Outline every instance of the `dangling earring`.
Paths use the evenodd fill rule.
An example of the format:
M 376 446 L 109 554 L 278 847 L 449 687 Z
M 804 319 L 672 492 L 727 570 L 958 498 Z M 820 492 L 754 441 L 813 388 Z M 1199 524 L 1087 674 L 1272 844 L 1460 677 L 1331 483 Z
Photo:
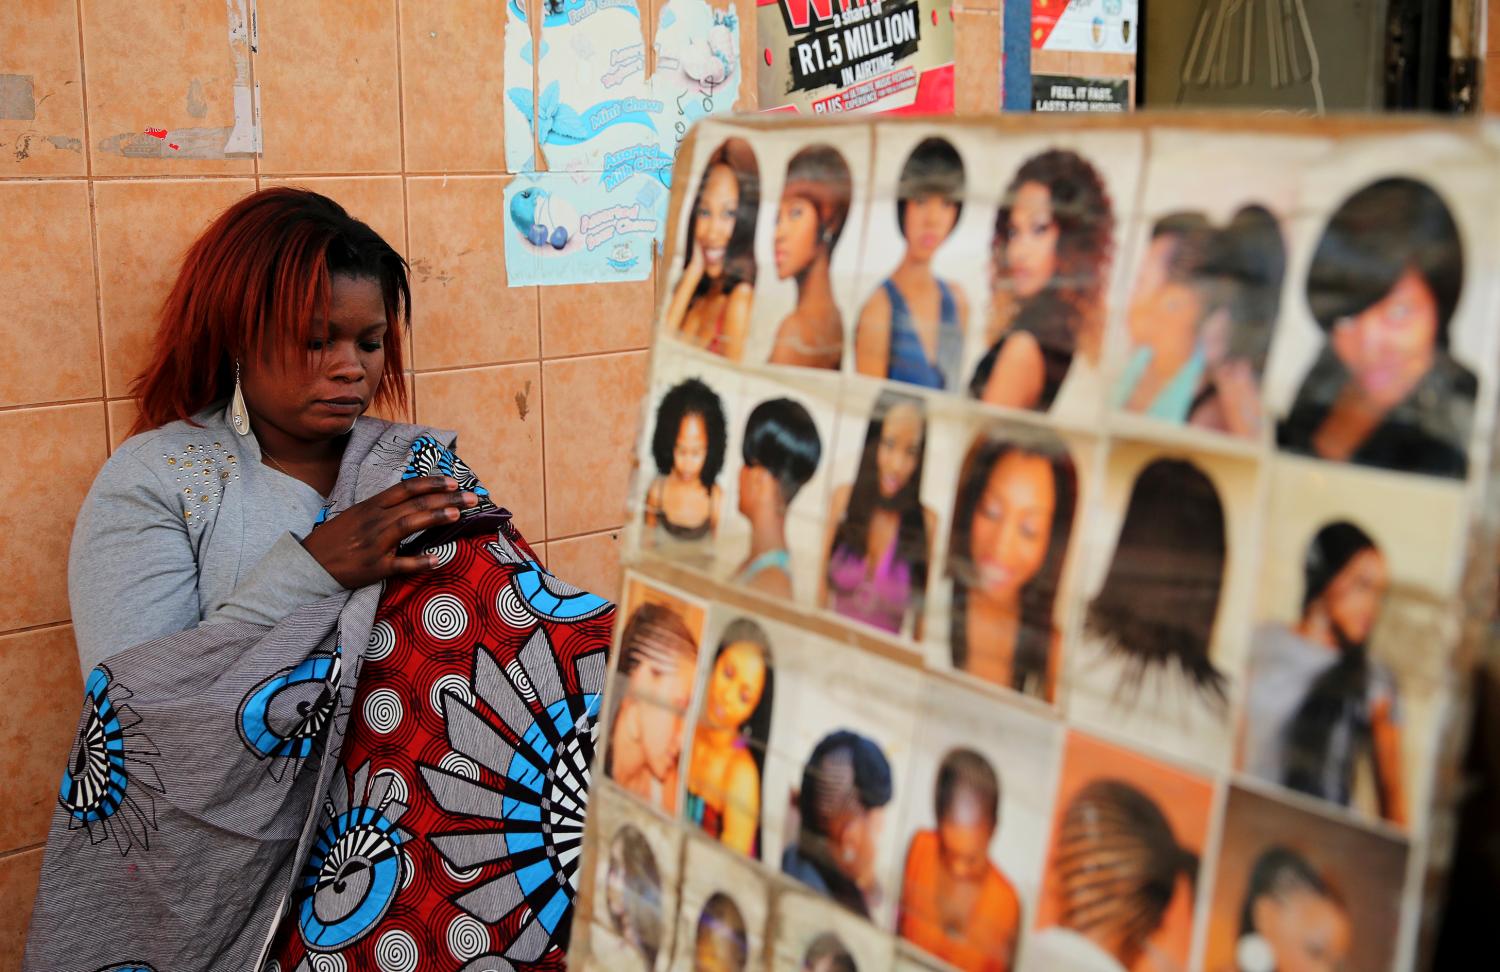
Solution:
M 1273 972 L 1276 964 L 1275 954 L 1268 940 L 1257 932 L 1251 930 L 1239 938 L 1236 944 L 1236 962 L 1239 972 Z
M 235 382 L 231 408 L 231 417 L 233 428 L 238 435 L 245 436 L 250 433 L 248 413 L 242 393 L 240 378 L 240 363 L 237 358 L 235 365 Z

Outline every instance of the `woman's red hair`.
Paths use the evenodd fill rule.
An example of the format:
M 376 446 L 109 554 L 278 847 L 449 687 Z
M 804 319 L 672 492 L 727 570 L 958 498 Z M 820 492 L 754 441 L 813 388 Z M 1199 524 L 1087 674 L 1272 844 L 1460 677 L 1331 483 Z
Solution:
M 332 199 L 304 189 L 270 188 L 248 195 L 221 214 L 189 248 L 173 288 L 164 303 L 150 363 L 131 385 L 141 408 L 133 432 L 145 431 L 175 420 L 185 420 L 215 402 L 229 399 L 233 389 L 235 360 L 267 351 L 304 354 L 316 321 L 327 318 L 332 275 L 376 280 L 381 286 L 389 329 L 384 340 L 385 360 L 377 401 L 403 413 L 408 405 L 403 373 L 403 331 L 410 321 L 410 291 L 405 260 L 369 226 L 352 217 Z

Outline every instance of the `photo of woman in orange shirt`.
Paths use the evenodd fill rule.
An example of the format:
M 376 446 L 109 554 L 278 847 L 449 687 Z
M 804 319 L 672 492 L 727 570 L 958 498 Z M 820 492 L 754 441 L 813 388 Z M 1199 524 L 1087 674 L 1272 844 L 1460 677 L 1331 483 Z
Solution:
M 949 750 L 938 769 L 934 799 L 937 828 L 918 831 L 912 838 L 906 860 L 897 931 L 902 937 L 930 954 L 966 972 L 1006 972 L 1012 967 L 1021 923 L 1020 901 L 1011 883 L 987 854 L 1000 822 L 1000 778 L 987 759 L 971 749 Z

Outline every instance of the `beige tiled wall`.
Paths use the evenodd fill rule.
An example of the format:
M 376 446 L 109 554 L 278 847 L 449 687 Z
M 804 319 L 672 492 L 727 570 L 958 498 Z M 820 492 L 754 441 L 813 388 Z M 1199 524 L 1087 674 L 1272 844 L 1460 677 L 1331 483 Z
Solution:
M 154 317 L 184 249 L 218 211 L 259 186 L 296 183 L 329 194 L 384 235 L 411 261 L 414 296 L 412 374 L 416 420 L 459 430 L 462 453 L 561 576 L 611 597 L 618 589 L 617 529 L 622 522 L 629 449 L 644 388 L 652 283 L 542 289 L 507 287 L 503 253 L 502 0 L 258 0 L 260 46 L 252 66 L 261 89 L 265 150 L 260 160 L 130 159 L 100 147 L 110 137 L 143 129 L 230 126 L 233 71 L 223 2 L 0 0 L 0 73 L 33 77 L 35 119 L 0 120 L 0 439 L 10 446 L 0 473 L 0 683 L 7 695 L 0 728 L 0 972 L 17 969 L 47 825 L 82 695 L 66 599 L 66 561 L 73 516 L 97 469 L 135 418 L 127 388 L 147 352 Z

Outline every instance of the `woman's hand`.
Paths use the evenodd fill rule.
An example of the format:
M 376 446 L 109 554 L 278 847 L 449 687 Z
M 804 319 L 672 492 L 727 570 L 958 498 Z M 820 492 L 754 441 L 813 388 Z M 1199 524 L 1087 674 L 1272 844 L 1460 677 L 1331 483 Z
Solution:
M 423 530 L 457 521 L 461 510 L 477 505 L 477 495 L 459 490 L 457 481 L 446 477 L 421 477 L 403 481 L 351 507 L 316 527 L 301 543 L 326 571 L 346 589 L 354 590 L 396 575 L 411 573 L 437 565 L 434 555 L 397 556 L 396 548 L 402 539 Z

